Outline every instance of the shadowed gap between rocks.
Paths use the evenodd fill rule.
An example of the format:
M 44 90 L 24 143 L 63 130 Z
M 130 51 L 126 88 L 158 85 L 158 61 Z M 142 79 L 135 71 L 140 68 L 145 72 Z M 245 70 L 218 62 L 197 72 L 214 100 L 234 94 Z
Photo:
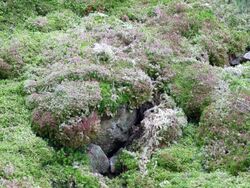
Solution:
M 111 164 L 111 158 L 115 156 L 121 149 L 126 147 L 132 144 L 134 139 L 139 138 L 142 132 L 142 128 L 139 123 L 143 120 L 145 111 L 153 107 L 153 104 L 148 102 L 144 104 L 138 109 L 137 109 L 132 112 L 127 111 L 126 107 L 119 109 L 118 113 L 115 117 L 108 119 L 104 119 L 102 123 L 103 127 L 105 130 L 98 140 L 92 144 L 88 145 L 88 153 L 93 171 L 112 178 L 118 175 L 123 172 L 116 173 L 118 172 L 112 172 L 110 162 Z M 122 129 L 124 125 L 126 128 Z M 112 134 L 118 134 L 116 135 L 110 135 Z
M 243 54 L 238 56 L 238 57 L 235 55 L 233 55 L 229 56 L 230 62 L 229 61 L 230 66 L 236 66 L 244 63 L 248 61 L 250 61 L 250 47 L 249 45 L 246 49 L 246 52 Z

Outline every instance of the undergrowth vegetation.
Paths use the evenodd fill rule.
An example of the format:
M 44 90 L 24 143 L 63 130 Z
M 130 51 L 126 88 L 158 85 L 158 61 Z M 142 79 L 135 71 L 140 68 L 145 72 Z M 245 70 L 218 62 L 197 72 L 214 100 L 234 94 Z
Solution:
M 77 183 L 81 187 L 98 187 L 98 180 L 90 173 L 85 173 L 89 171 L 86 165 L 88 164 L 88 160 L 82 151 L 74 152 L 62 149 L 60 150 L 56 150 L 49 146 L 47 142 L 36 136 L 31 129 L 30 118 L 30 111 L 25 106 L 25 101 L 24 94 L 22 90 L 23 85 L 22 82 L 6 80 L 2 80 L 0 83 L 1 87 L 0 108 L 1 113 L 0 116 L 0 125 L 1 123 L 0 131 L 0 156 L 1 160 L 0 165 L 0 183 L 1 187 L 49 187 L 53 184 L 57 187 L 65 186 Z
M 242 65 L 231 67 L 229 62 L 242 56 L 250 48 L 250 14 L 246 7 L 247 1 L 198 0 L 102 0 L 98 1 L 88 0 L 79 1 L 75 0 L 2 0 L 0 4 L 0 187 L 91 187 L 174 187 L 236 187 L 249 188 L 250 174 L 249 142 L 250 138 L 250 63 L 245 61 Z M 117 117 L 120 110 L 126 108 L 120 121 L 127 118 L 127 111 L 138 117 L 132 122 L 138 124 L 128 130 L 131 144 L 111 142 L 126 148 L 115 151 L 116 163 L 110 170 L 116 172 L 103 176 L 93 172 L 90 165 L 87 146 L 91 143 L 98 143 L 97 138 L 103 136 L 105 127 L 103 122 Z M 127 128 L 119 127 L 122 132 Z M 114 128 L 114 123 L 108 132 Z

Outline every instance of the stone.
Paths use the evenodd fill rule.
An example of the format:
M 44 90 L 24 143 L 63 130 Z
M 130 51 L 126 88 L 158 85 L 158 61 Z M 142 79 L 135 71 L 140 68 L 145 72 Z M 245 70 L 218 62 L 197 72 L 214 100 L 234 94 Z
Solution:
M 116 166 L 118 158 L 118 157 L 119 156 L 115 155 L 111 157 L 110 160 L 110 172 L 114 174 L 115 173 L 117 173 L 117 169 Z
M 245 61 L 250 61 L 250 52 L 249 52 L 245 53 L 245 54 L 233 59 L 234 60 L 230 61 L 230 65 L 233 66 L 234 66 L 247 62 Z
M 121 107 L 115 116 L 111 118 L 108 118 L 102 119 L 101 124 L 101 129 L 96 137 L 96 139 L 94 143 L 100 145 L 103 150 L 106 154 L 108 154 L 113 151 L 120 148 L 123 143 L 127 142 L 130 136 L 130 131 L 132 127 L 136 122 L 137 118 L 137 112 L 138 111 L 134 110 L 130 112 L 126 107 Z
M 243 57 L 245 60 L 250 60 L 250 51 L 246 53 Z
M 94 144 L 90 144 L 87 150 L 90 161 L 91 166 L 93 171 L 96 172 L 103 174 L 104 174 L 108 173 L 109 169 L 109 160 L 108 158 L 105 154 L 100 146 Z
M 245 59 L 241 56 L 236 58 L 231 61 L 230 60 L 230 65 L 233 66 L 235 66 L 241 64 L 244 60 Z

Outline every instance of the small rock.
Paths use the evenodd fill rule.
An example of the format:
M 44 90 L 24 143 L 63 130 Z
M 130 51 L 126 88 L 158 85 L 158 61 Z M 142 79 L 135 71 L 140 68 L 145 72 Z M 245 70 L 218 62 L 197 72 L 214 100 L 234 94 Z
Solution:
M 240 56 L 236 58 L 231 61 L 230 62 L 231 67 L 232 66 L 234 66 L 247 62 L 245 61 L 250 61 L 250 52 L 249 52 L 244 55 Z
M 113 172 L 113 174 L 117 172 L 116 166 L 117 160 L 118 157 L 115 155 L 114 156 L 110 158 L 110 170 L 112 174 Z
M 243 58 L 242 57 L 238 57 L 236 58 L 231 61 L 230 60 L 230 65 L 233 66 L 235 66 L 241 64 L 241 63 L 243 60 Z
M 94 172 L 98 172 L 99 173 L 104 174 L 108 173 L 109 169 L 109 160 L 105 154 L 100 146 L 94 144 L 90 144 L 88 148 L 88 155 L 90 159 L 90 163 Z
M 250 51 L 246 53 L 243 57 L 245 60 L 250 60 Z

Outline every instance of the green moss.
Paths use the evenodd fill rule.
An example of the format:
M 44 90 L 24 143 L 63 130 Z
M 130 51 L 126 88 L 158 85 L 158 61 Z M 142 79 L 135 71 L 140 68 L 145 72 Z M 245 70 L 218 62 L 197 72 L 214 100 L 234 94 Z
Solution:
M 60 10 L 60 12 L 58 11 L 52 12 L 43 17 L 39 16 L 38 17 L 30 18 L 26 21 L 26 26 L 29 30 L 33 31 L 37 31 L 46 32 L 58 30 L 65 30 L 79 24 L 80 20 L 80 18 L 70 10 Z
M 67 0 L 63 3 L 65 7 L 70 9 L 77 13 L 78 15 L 83 16 L 88 14 L 92 12 L 98 11 L 103 12 L 101 11 L 106 11 L 108 12 L 123 6 L 126 5 L 130 5 L 126 2 L 129 2 L 129 0 L 109 0 L 93 1 L 89 0 L 82 2 L 77 2 L 77 4 L 75 0 Z
M 101 100 L 99 105 L 98 106 L 99 113 L 103 114 L 104 112 L 108 112 L 115 113 L 119 107 L 124 106 L 122 105 L 127 105 L 131 99 L 131 98 L 130 94 L 119 91 L 114 85 L 107 83 L 101 82 L 103 83 L 100 83 L 101 92 L 102 100 Z
M 143 177 L 140 172 L 134 169 L 127 171 L 119 176 L 113 179 L 108 180 L 108 185 L 111 187 L 119 187 L 123 186 L 128 187 L 165 187 L 175 188 L 184 187 L 186 188 L 191 187 L 204 187 L 213 188 L 217 187 L 222 188 L 226 186 L 231 187 L 239 187 L 241 188 L 248 187 L 249 173 L 242 173 L 238 176 L 234 176 L 229 173 L 225 171 L 218 171 L 207 173 L 202 167 L 202 149 L 196 145 L 197 139 L 196 128 L 197 130 L 197 125 L 193 125 L 189 124 L 183 131 L 184 136 L 179 143 L 173 145 L 168 148 L 161 149 L 154 155 L 147 166 L 148 173 Z M 163 157 L 164 155 L 169 157 L 165 158 Z
M 239 72 L 240 72 L 239 75 L 232 73 L 234 72 L 226 71 L 223 75 L 223 79 L 227 82 L 229 83 L 230 90 L 233 92 L 240 92 L 244 93 L 248 95 L 250 95 L 250 81 L 249 83 L 250 75 L 250 62 L 246 62 L 248 63 L 243 64 L 241 68 L 234 68 L 234 71 Z
M 200 115 L 206 106 L 210 104 L 212 100 L 212 93 L 217 83 L 218 79 L 218 74 L 216 68 L 207 65 L 203 65 L 198 63 L 181 63 L 175 64 L 170 66 L 166 68 L 168 72 L 171 72 L 172 76 L 171 75 L 167 84 L 168 91 L 171 96 L 175 98 L 177 104 L 181 106 L 188 117 L 192 119 L 198 120 Z M 167 78 L 170 75 L 166 75 Z
M 216 18 L 212 10 L 208 9 L 207 10 L 201 9 L 203 10 L 199 10 L 193 11 L 194 15 L 193 15 L 195 19 L 196 19 L 200 22 L 209 21 L 211 22 L 216 20 Z
M 250 41 L 249 34 L 248 32 L 242 32 L 232 29 L 230 31 L 230 40 L 228 44 L 228 52 L 229 54 L 238 56 L 243 54 L 248 46 L 250 45 Z
M 68 151 L 56 151 L 52 148 L 43 140 L 35 135 L 31 129 L 30 120 L 30 113 L 25 106 L 25 101 L 22 90 L 23 86 L 21 82 L 6 80 L 0 82 L 1 89 L 0 94 L 0 112 L 1 110 L 0 119 L 0 176 L 9 181 L 14 181 L 19 184 L 23 184 L 25 180 L 29 182 L 29 186 L 34 187 L 38 186 L 43 187 L 51 187 L 52 182 L 57 180 L 64 181 L 74 180 L 81 187 L 98 187 L 98 181 L 90 174 L 86 173 L 86 169 L 88 164 L 86 157 L 83 151 L 76 152 Z M 74 163 L 79 165 L 79 169 L 74 167 Z
M 161 150 L 153 159 L 153 161 L 156 160 L 159 167 L 174 172 L 181 172 L 186 171 L 186 172 L 194 170 L 198 170 L 198 171 L 202 169 L 201 164 L 201 162 L 198 155 L 197 148 L 194 146 L 190 146 L 186 149 L 185 146 L 180 144 L 180 145 L 173 146 L 168 149 Z
M 5 1 L 7 2 L 2 1 L 0 2 L 0 6 L 1 18 L 0 23 L 1 29 L 6 30 L 10 30 L 10 28 L 17 27 L 21 27 L 23 26 L 19 23 L 23 23 L 26 19 L 26 18 L 37 15 L 41 15 L 43 16 L 52 11 L 53 10 L 59 9 L 60 5 L 60 3 L 58 3 L 58 0 L 51 0 L 47 1 L 43 0 L 42 1 L 38 0 L 31 0 L 21 1 L 15 0 L 13 1 Z
M 15 33 L 10 35 L 9 38 L 4 40 L 2 45 L 0 49 L 0 58 L 2 58 L 6 63 L 12 67 L 11 75 L 14 76 L 20 75 L 23 71 L 23 67 L 27 64 L 41 64 L 42 60 L 42 56 L 40 55 L 42 48 L 42 44 L 47 36 L 37 32 L 38 33 L 33 33 L 26 30 L 22 32 L 18 31 Z
M 211 171 L 218 169 L 225 169 L 234 175 L 236 175 L 241 171 L 246 171 L 249 167 L 249 140 L 248 142 L 249 133 L 250 119 L 248 107 L 250 103 L 249 96 L 242 93 L 235 93 L 223 97 L 219 99 L 215 102 L 209 105 L 204 111 L 201 118 L 199 129 L 199 140 L 201 145 L 204 145 L 204 158 L 203 160 L 205 168 Z
M 115 168 L 123 172 L 130 170 L 138 170 L 139 168 L 138 160 L 136 155 L 134 153 L 130 153 L 130 152 L 126 150 L 122 150 L 121 153 L 118 154 L 117 158 L 117 162 Z
M 108 184 L 109 187 L 112 188 L 121 187 L 123 186 L 128 187 L 139 188 L 143 187 L 152 188 L 156 187 L 154 180 L 151 177 L 147 176 L 142 176 L 139 171 L 130 170 L 120 176 L 119 177 L 109 181 Z

